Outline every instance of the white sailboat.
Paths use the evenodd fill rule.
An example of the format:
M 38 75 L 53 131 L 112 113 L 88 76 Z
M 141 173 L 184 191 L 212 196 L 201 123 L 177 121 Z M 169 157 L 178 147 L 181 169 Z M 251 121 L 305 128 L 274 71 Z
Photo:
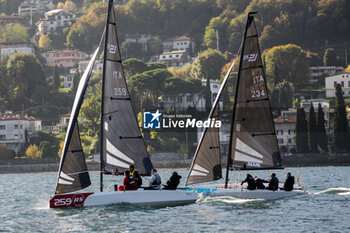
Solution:
M 64 144 L 59 169 L 55 194 L 50 200 L 50 208 L 54 208 L 107 205 L 122 203 L 128 203 L 139 206 L 163 207 L 188 204 L 196 201 L 198 196 L 197 192 L 174 190 L 147 190 L 139 189 L 135 191 L 104 191 L 103 180 L 104 173 L 112 170 L 117 173 L 121 173 L 128 169 L 132 163 L 141 175 L 150 175 L 153 166 L 140 131 L 130 98 L 124 75 L 117 34 L 113 0 L 109 0 L 105 34 L 104 57 L 102 87 L 101 116 L 101 133 L 100 137 L 101 149 L 100 192 L 90 193 L 76 192 L 91 185 L 90 178 L 81 144 L 78 126 L 78 116 L 96 57 L 99 51 L 99 46 L 94 53 L 80 81 L 75 98 Z
M 193 186 L 196 191 L 205 193 L 211 196 L 231 196 L 242 198 L 276 199 L 293 196 L 305 193 L 300 187 L 296 187 L 293 191 L 272 190 L 247 190 L 245 186 L 235 183 L 229 184 L 229 169 L 246 170 L 275 169 L 283 169 L 275 131 L 265 77 L 254 19 L 255 12 L 249 12 L 241 48 L 240 60 L 233 109 L 229 142 L 230 141 L 227 165 L 227 170 L 225 180 L 225 184 L 213 185 L 207 185 Z M 187 180 L 186 185 L 212 181 L 217 180 L 222 178 L 219 137 L 219 129 L 213 128 L 205 128 L 203 132 L 194 156 Z M 234 65 L 233 62 L 222 84 L 209 115 L 209 118 L 219 119 L 219 100 L 228 78 Z

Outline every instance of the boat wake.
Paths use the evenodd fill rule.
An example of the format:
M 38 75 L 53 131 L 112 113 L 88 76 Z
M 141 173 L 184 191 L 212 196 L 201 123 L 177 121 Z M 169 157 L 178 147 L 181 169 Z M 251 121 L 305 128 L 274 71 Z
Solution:
M 241 204 L 251 202 L 260 201 L 263 199 L 249 199 L 237 198 L 229 196 L 212 197 L 204 195 L 200 195 L 200 197 L 199 202 L 206 203 L 215 203 L 220 202 L 230 204 Z
M 340 187 L 336 188 L 330 188 L 320 192 L 314 193 L 317 194 L 336 194 L 344 196 L 350 196 L 350 188 Z

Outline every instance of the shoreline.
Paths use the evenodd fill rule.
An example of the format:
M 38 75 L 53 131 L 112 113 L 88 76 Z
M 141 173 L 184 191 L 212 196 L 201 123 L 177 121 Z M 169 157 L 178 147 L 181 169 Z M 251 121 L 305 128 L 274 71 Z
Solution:
M 311 167 L 334 166 L 350 166 L 350 155 L 346 154 L 338 155 L 307 154 L 303 155 L 299 154 L 295 154 L 290 156 L 282 156 L 282 162 L 286 168 L 289 167 Z M 45 160 L 14 160 L 0 161 L 0 174 L 11 174 L 30 173 L 53 172 L 58 172 L 59 162 L 57 159 L 47 159 Z M 192 159 L 183 159 L 181 160 L 153 160 L 152 162 L 155 168 L 162 170 L 172 170 L 189 169 L 192 163 Z M 99 171 L 100 167 L 100 163 L 87 160 L 88 171 Z M 222 166 L 224 169 L 227 165 L 223 162 Z M 221 161 L 226 161 L 224 157 Z

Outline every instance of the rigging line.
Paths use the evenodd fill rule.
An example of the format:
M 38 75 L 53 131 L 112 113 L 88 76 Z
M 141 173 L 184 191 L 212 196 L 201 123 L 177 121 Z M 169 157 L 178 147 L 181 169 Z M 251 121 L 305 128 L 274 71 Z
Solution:
M 142 138 L 141 134 L 140 136 L 129 137 L 125 137 L 119 136 L 120 139 L 138 139 Z
M 263 68 L 263 65 L 260 65 L 256 66 L 252 66 L 239 69 L 241 70 L 254 69 L 259 68 Z
M 71 173 L 67 173 L 66 175 L 73 175 L 77 174 L 86 173 L 89 171 L 87 170 L 83 170 L 85 171 Z
M 119 111 L 120 110 L 114 110 L 116 111 L 107 112 L 109 113 L 104 113 L 103 116 L 109 115 Z
M 272 135 L 276 135 L 276 133 L 275 132 L 271 132 L 269 133 L 253 133 L 252 135 L 253 137 L 258 136 Z
M 247 100 L 244 102 L 237 102 L 240 103 L 247 103 L 261 101 L 269 101 L 269 98 L 266 98 L 262 99 L 257 99 Z
M 110 98 L 112 100 L 131 100 L 131 98 L 130 97 L 126 98 L 120 98 L 110 97 L 106 97 L 107 99 Z
M 120 60 L 115 60 L 106 58 L 106 62 L 107 61 L 119 63 L 123 62 Z

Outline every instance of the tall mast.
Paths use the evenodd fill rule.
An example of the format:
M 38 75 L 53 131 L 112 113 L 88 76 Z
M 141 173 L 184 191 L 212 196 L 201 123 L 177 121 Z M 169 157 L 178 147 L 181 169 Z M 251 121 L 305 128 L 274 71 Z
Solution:
M 229 138 L 230 140 L 229 145 L 229 149 L 227 161 L 227 165 L 225 181 L 225 188 L 227 188 L 228 184 L 228 179 L 230 166 L 232 161 L 232 144 L 233 140 L 232 140 L 234 128 L 234 124 L 236 108 L 239 85 L 239 84 L 241 69 L 244 53 L 245 44 L 249 20 L 251 19 L 251 15 L 258 13 L 256 12 L 249 12 L 248 15 L 245 29 L 244 33 L 242 46 L 238 71 L 238 76 L 237 76 L 234 100 L 234 104 L 233 108 L 231 124 L 230 136 Z
M 106 50 L 107 52 L 108 37 L 110 12 L 113 6 L 113 0 L 109 0 L 108 7 L 107 17 L 105 29 L 105 37 L 104 52 L 103 67 L 102 84 L 101 103 L 101 109 L 100 128 L 100 190 L 102 193 L 103 189 L 103 175 L 104 167 L 103 154 L 102 156 L 103 150 L 103 139 L 104 111 L 104 87 L 106 71 L 106 59 L 107 55 Z

